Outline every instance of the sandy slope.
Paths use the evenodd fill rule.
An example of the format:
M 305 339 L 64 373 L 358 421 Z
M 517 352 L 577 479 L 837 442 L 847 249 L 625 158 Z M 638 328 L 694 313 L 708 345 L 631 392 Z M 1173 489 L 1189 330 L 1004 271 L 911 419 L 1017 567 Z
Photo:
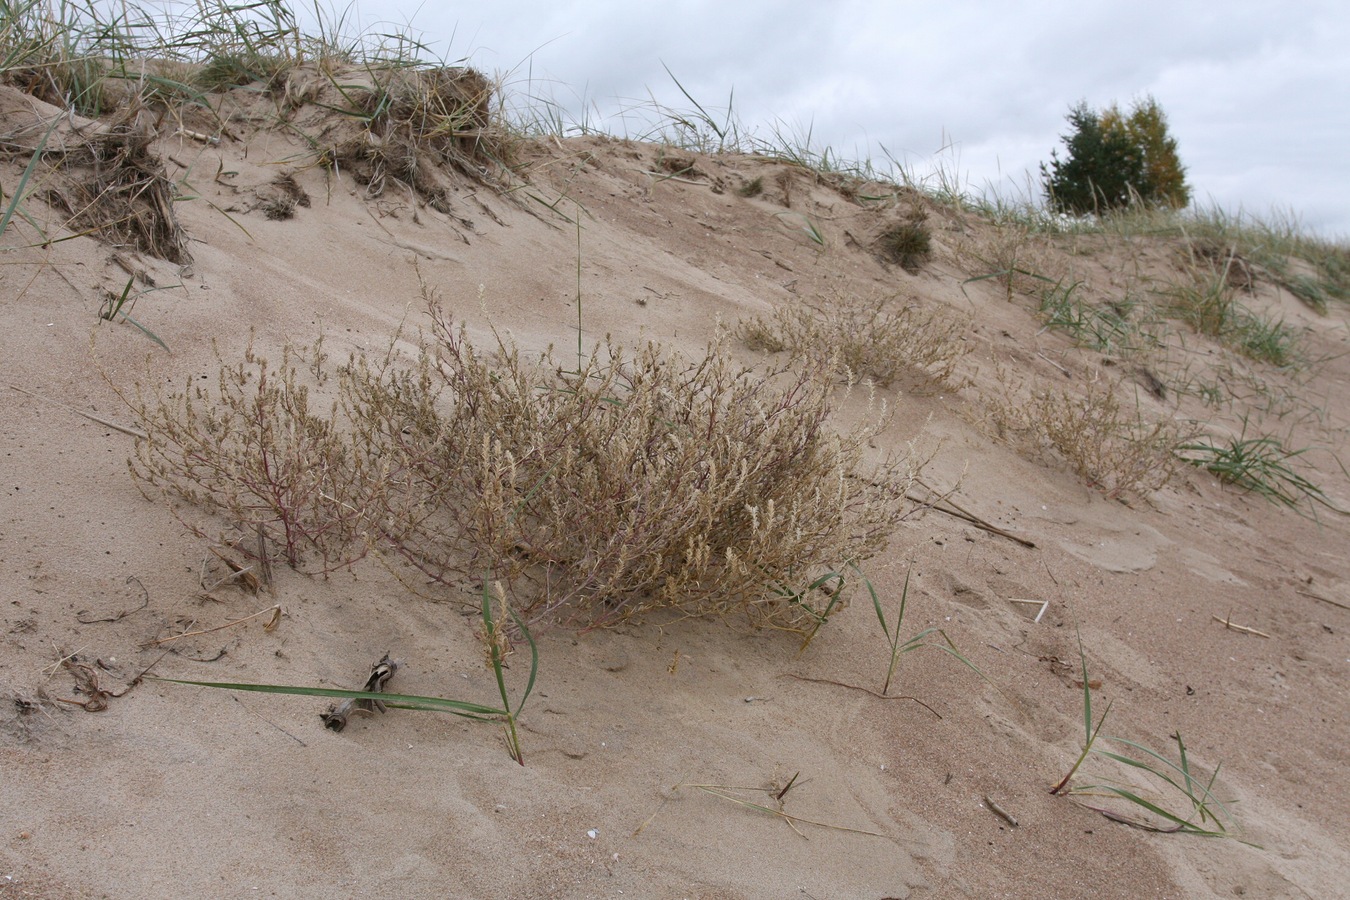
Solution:
M 0 271 L 0 444 L 0 614 L 0 897 L 740 897 L 1337 897 L 1350 867 L 1346 683 L 1350 668 L 1347 518 L 1325 513 L 1320 524 L 1187 471 L 1148 499 L 1108 500 L 1059 465 L 1025 459 L 971 424 L 997 371 L 1075 386 L 1113 368 L 1040 327 L 1031 299 L 979 281 L 999 232 L 965 213 L 929 207 L 936 255 L 917 275 L 879 262 L 866 246 L 896 211 L 864 207 L 808 173 L 759 159 L 694 157 L 671 179 L 660 148 L 595 138 L 529 148 L 530 182 L 509 196 L 460 180 L 448 216 L 393 188 L 371 200 L 348 178 L 305 166 L 305 147 L 291 133 L 244 121 L 217 147 L 164 132 L 156 145 L 172 179 L 187 179 L 199 198 L 177 204 L 194 261 L 187 267 L 138 258 L 160 289 L 139 297 L 133 314 L 173 350 L 165 354 L 131 326 L 97 325 L 102 294 L 126 283 L 109 247 L 87 237 L 39 247 L 28 223 L 7 233 Z M 651 338 L 697 353 L 722 324 L 840 291 L 890 291 L 970 317 L 964 389 L 935 396 L 883 391 L 898 412 L 886 440 L 941 447 L 923 476 L 970 510 L 1036 544 L 1032 549 L 940 513 L 916 511 L 868 571 L 892 610 L 912 570 L 907 631 L 939 625 L 997 687 L 935 650 L 903 657 L 898 690 L 923 702 L 873 697 L 884 675 L 888 650 L 863 595 L 800 655 L 791 636 L 749 632 L 737 623 L 642 620 L 603 633 L 545 633 L 539 686 L 523 715 L 525 767 L 512 763 L 493 728 L 398 710 L 332 734 L 319 721 L 320 702 L 142 683 L 95 714 L 62 700 L 83 700 L 62 657 L 96 666 L 101 687 L 117 691 L 161 654 L 146 643 L 185 630 L 209 629 L 279 603 L 283 619 L 270 633 L 258 621 L 177 642 L 153 671 L 167 677 L 356 686 L 385 650 L 404 661 L 393 689 L 490 701 L 495 690 L 472 625 L 456 607 L 417 598 L 375 564 L 321 581 L 278 568 L 273 597 L 198 585 L 206 548 L 127 477 L 131 436 L 74 412 L 129 422 L 107 382 L 181 386 L 214 375 L 213 342 L 235 359 L 252 333 L 265 354 L 323 332 L 332 353 L 384 347 L 400 324 L 423 324 L 418 271 L 480 338 L 491 323 L 531 348 L 575 343 L 577 230 L 543 203 L 582 217 L 581 258 L 585 340 Z M 1107 731 L 1164 749 L 1177 729 L 1202 768 L 1223 764 L 1220 794 L 1236 799 L 1245 843 L 1132 830 L 1047 791 L 1074 760 L 1083 736 L 1076 628 L 1091 659 L 1095 709 L 1115 701 Z M 1298 392 L 1310 402 L 1281 421 L 1298 441 L 1339 448 L 1350 416 L 1345 309 L 1318 318 L 1267 284 L 1255 301 L 1309 327 L 1310 353 L 1325 359 Z M 1131 267 L 1166 277 L 1176 253 L 1164 240 L 1071 239 L 1034 248 L 1108 287 Z M 798 826 L 711 795 L 691 785 L 780 786 L 799 773 L 784 810 L 841 828 Z M 292 172 L 311 203 L 274 222 L 256 206 L 280 171 Z M 1339 505 L 1350 506 L 1350 484 L 1332 464 L 1317 476 Z M 61 218 L 33 198 L 27 208 L 55 234 Z M 1192 336 L 1196 366 L 1211 365 L 1220 351 Z M 7 195 L 27 159 L 20 154 L 0 170 Z M 767 191 L 749 200 L 734 190 L 759 176 Z M 823 249 L 803 232 L 804 214 L 821 229 Z M 22 111 L 9 106 L 0 132 L 19 127 Z M 1270 636 L 1226 629 L 1215 614 Z

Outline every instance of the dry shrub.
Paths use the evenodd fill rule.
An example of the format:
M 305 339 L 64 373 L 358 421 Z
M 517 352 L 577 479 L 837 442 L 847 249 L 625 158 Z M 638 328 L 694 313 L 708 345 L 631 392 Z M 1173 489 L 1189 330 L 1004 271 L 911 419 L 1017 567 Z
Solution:
M 816 580 L 880 552 L 898 522 L 912 473 L 903 459 L 863 464 L 871 427 L 840 435 L 828 425 L 828 386 L 819 369 L 769 376 L 734 366 L 721 342 L 691 360 L 650 343 L 632 355 L 608 343 L 572 371 L 547 354 L 532 362 L 501 337 L 490 362 L 438 311 L 430 343 L 415 362 L 390 352 L 376 359 L 354 356 L 339 374 L 340 404 L 323 417 L 310 412 L 292 352 L 275 377 L 252 355 L 237 369 L 222 368 L 218 409 L 205 410 L 206 392 L 132 404 L 147 434 L 132 470 L 138 478 L 244 525 L 263 528 L 290 551 L 311 541 L 328 568 L 360 557 L 361 536 L 386 559 L 398 559 L 452 593 L 481 578 L 499 581 L 527 622 L 599 627 L 660 607 L 695 615 L 745 614 L 756 625 L 805 630 L 819 625 L 838 596 L 810 589 Z
M 1183 440 L 1173 421 L 1148 422 L 1139 408 L 1122 408 L 1115 386 L 1095 382 L 1082 394 L 1067 390 L 1033 390 L 1029 401 L 1012 398 L 1012 391 L 1002 397 L 985 398 L 982 407 L 989 424 L 998 436 L 1034 453 L 1051 451 L 1089 484 L 1113 498 L 1129 493 L 1144 495 L 1162 488 L 1173 476 L 1178 462 L 1174 450 Z
M 969 349 L 962 337 L 968 322 L 940 307 L 924 308 L 917 299 L 880 294 L 865 297 L 840 291 L 809 306 L 778 307 L 767 321 L 761 317 L 739 323 L 736 334 L 752 349 L 774 352 L 788 350 L 796 357 L 827 360 L 845 377 L 869 378 L 884 387 L 901 380 L 920 393 L 959 388 L 955 367 Z
M 369 511 L 377 507 L 384 472 L 377 459 L 341 428 L 338 407 L 316 412 L 311 402 L 311 381 L 321 388 L 325 379 L 321 341 L 310 348 L 286 347 L 280 367 L 275 369 L 249 345 L 240 364 L 229 366 L 221 360 L 214 393 L 201 384 L 179 393 L 147 399 L 138 388 L 135 397 L 124 396 L 147 438 L 138 440 L 130 471 L 139 484 L 219 515 L 246 536 L 261 535 L 295 568 L 305 568 L 312 554 L 321 560 L 314 571 L 329 572 L 349 565 L 364 554 Z M 207 536 L 203 525 L 188 524 L 200 536 Z

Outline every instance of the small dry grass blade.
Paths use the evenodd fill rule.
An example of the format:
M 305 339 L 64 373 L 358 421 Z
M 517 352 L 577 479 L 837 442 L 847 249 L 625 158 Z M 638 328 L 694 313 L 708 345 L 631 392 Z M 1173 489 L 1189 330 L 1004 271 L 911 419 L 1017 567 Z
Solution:
M 795 832 L 804 837 L 795 826 L 799 824 L 814 826 L 842 832 L 885 838 L 886 835 L 873 831 L 828 823 L 789 814 L 782 809 L 771 807 L 735 796 L 729 791 L 740 790 L 744 791 L 765 789 L 738 788 L 716 785 L 686 784 L 679 787 L 692 787 L 710 795 L 726 800 L 746 808 L 770 814 L 784 820 Z

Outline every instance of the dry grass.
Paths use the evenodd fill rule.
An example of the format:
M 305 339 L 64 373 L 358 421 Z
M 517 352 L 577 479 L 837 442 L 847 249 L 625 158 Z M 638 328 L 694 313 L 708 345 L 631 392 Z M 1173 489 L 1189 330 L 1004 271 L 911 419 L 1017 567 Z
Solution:
M 924 307 L 917 299 L 881 294 L 866 296 L 839 292 L 806 306 L 778 307 L 767 320 L 761 317 L 739 323 L 736 333 L 750 349 L 772 352 L 789 351 L 795 357 L 824 362 L 846 378 L 868 378 L 885 387 L 899 381 L 915 391 L 928 392 L 961 387 L 956 368 L 970 347 L 962 340 L 968 321 L 940 307 Z
M 0 156 L 14 154 L 28 157 L 29 167 L 11 203 L 19 216 L 41 231 L 37 219 L 25 213 L 19 204 L 36 196 L 64 216 L 63 226 L 77 233 L 92 234 L 107 243 L 182 264 L 191 262 L 187 239 L 173 211 L 178 191 L 167 176 L 164 165 L 151 148 L 156 135 L 149 113 L 135 102 L 105 121 L 94 123 L 16 103 L 12 96 L 5 98 L 6 125 Z M 41 234 L 44 241 L 53 235 Z
M 983 398 L 982 409 L 989 427 L 999 437 L 1033 454 L 1048 452 L 1110 498 L 1127 494 L 1146 495 L 1167 485 L 1179 464 L 1173 450 L 1184 440 L 1172 420 L 1149 421 L 1138 406 L 1123 407 L 1117 395 L 1127 387 L 1100 383 L 1090 384 L 1082 394 L 1067 390 L 1032 390 L 1029 399 L 1021 398 L 1012 386 L 1006 387 L 1004 395 Z
M 452 186 L 444 171 L 448 166 L 478 181 L 488 180 L 510 150 L 504 132 L 493 127 L 491 107 L 495 86 L 478 71 L 465 67 L 406 68 L 349 66 L 336 70 L 307 63 L 280 73 L 274 90 L 294 128 L 308 140 L 320 163 L 349 173 L 366 188 L 367 197 L 378 197 L 395 184 L 406 186 L 440 212 L 450 214 Z
M 500 183 L 516 142 L 491 109 L 497 86 L 473 68 L 424 62 L 421 45 L 399 35 L 344 36 L 347 21 L 323 22 L 318 36 L 301 33 L 295 11 L 282 0 L 266 0 L 246 6 L 208 3 L 190 11 L 167 11 L 125 4 L 112 11 L 90 4 L 53 5 L 36 0 L 0 0 L 0 81 L 69 112 L 101 118 L 92 124 L 71 116 L 70 127 L 51 125 L 61 139 L 36 148 L 22 133 L 48 134 L 50 121 L 25 109 L 18 131 L 5 134 L 1 153 L 31 152 L 44 162 L 25 198 L 40 198 L 65 216 L 64 227 L 177 263 L 191 262 L 172 207 L 180 195 L 166 177 L 154 144 L 176 122 L 183 132 L 208 142 L 229 134 L 230 109 L 242 106 L 251 111 L 242 118 L 256 121 L 273 116 L 308 142 L 316 164 L 350 172 L 374 198 L 391 189 L 403 189 L 450 216 L 455 171 L 476 181 Z M 39 227 L 20 204 L 5 214 L 6 225 L 16 214 Z M 265 213 L 286 216 L 284 204 Z
M 633 354 L 608 344 L 570 371 L 548 354 L 531 361 L 500 337 L 490 362 L 444 314 L 433 308 L 434 328 L 420 359 L 354 357 L 339 371 L 337 405 L 316 413 L 305 378 L 321 388 L 327 371 L 318 350 L 289 350 L 276 372 L 250 351 L 238 367 L 221 366 L 217 391 L 128 399 L 146 437 L 131 468 L 141 484 L 199 507 L 247 534 L 260 529 L 292 565 L 325 572 L 356 562 L 369 546 L 423 575 L 446 597 L 465 600 L 482 580 L 500 581 L 524 621 L 598 628 L 659 607 L 694 615 L 744 614 L 753 624 L 808 632 L 840 605 L 838 592 L 811 589 L 882 550 L 898 522 L 913 473 L 904 459 L 865 465 L 864 450 L 877 425 L 840 435 L 828 424 L 830 387 L 819 364 L 766 375 L 734 366 L 723 342 L 690 359 L 650 343 Z

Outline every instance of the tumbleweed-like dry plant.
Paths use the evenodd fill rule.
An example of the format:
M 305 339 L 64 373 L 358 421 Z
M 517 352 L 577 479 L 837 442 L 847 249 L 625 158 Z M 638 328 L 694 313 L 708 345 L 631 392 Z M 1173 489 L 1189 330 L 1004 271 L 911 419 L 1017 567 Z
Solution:
M 921 305 L 916 299 L 882 294 L 864 296 L 840 291 L 809 305 L 778 307 L 767 320 L 760 316 L 740 323 L 736 332 L 749 348 L 774 352 L 789 350 L 793 356 L 826 361 L 847 377 L 870 378 L 883 387 L 899 381 L 919 392 L 959 388 L 956 365 L 969 349 L 962 337 L 968 322 L 943 308 Z
M 1010 386 L 1004 396 L 985 397 L 981 405 L 989 425 L 998 436 L 1034 453 L 1050 450 L 1084 480 L 1113 498 L 1129 493 L 1145 495 L 1166 485 L 1179 465 L 1173 449 L 1184 440 L 1175 423 L 1166 419 L 1151 421 L 1137 408 L 1123 408 L 1112 385 L 1094 382 L 1081 393 L 1068 390 L 1032 390 L 1029 400 L 1015 399 Z
M 316 553 L 325 572 L 360 559 L 367 546 L 419 572 L 451 598 L 485 578 L 501 582 L 525 622 L 601 627 L 657 607 L 696 615 L 746 614 L 753 624 L 806 631 L 840 606 L 839 591 L 810 590 L 827 573 L 842 573 L 883 549 L 902 513 L 903 498 L 914 476 L 908 460 L 891 458 L 867 466 L 863 452 L 881 422 L 840 435 L 828 422 L 830 385 L 820 362 L 766 375 L 734 365 L 722 338 L 691 359 L 651 342 L 632 354 L 608 342 L 570 370 L 548 353 L 531 360 L 501 335 L 492 354 L 483 355 L 438 307 L 432 307 L 432 331 L 418 358 L 355 355 L 339 370 L 335 405 L 317 414 L 302 375 L 322 383 L 325 359 L 315 348 L 288 348 L 277 371 L 250 350 L 240 366 L 221 366 L 218 388 L 129 401 L 146 435 L 131 468 L 140 483 L 209 510 L 249 533 L 259 528 L 298 567 Z

